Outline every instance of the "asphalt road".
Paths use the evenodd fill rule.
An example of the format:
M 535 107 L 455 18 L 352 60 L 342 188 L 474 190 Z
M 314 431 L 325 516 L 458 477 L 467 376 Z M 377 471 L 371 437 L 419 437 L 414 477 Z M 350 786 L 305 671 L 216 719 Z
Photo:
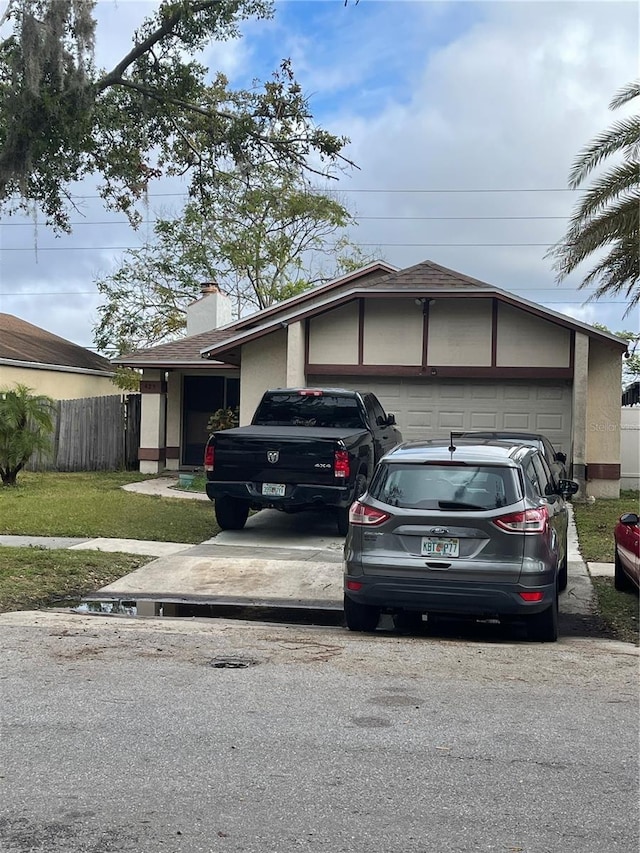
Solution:
M 72 615 L 15 613 L 0 616 L 1 679 L 0 696 L 0 849 L 5 853 L 286 853 L 303 850 L 337 853 L 559 853 L 613 853 L 638 849 L 638 659 L 636 647 L 602 640 L 568 637 L 547 645 L 473 636 L 461 638 L 352 635 L 341 629 L 212 620 L 152 620 Z M 216 668 L 220 660 L 252 664 L 242 668 Z

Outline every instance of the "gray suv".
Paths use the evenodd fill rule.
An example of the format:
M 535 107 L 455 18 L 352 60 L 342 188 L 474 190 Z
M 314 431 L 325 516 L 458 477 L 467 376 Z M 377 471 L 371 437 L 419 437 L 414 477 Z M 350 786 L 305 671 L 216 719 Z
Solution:
M 344 608 L 347 627 L 355 631 L 375 631 L 381 612 L 392 612 L 397 620 L 426 613 L 462 614 L 478 618 L 525 619 L 530 639 L 555 642 L 558 635 L 558 593 L 567 585 L 567 536 L 568 512 L 564 498 L 578 490 L 577 483 L 567 480 L 556 481 L 538 448 L 509 442 L 453 439 L 403 443 L 380 459 L 368 491 L 352 505 L 345 548 Z

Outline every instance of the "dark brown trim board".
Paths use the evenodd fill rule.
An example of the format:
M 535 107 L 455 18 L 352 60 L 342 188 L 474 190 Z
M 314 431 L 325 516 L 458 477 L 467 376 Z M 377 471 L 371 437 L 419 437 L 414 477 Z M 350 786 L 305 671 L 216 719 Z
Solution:
M 167 382 L 158 380 L 154 381 L 148 380 L 140 380 L 140 394 L 164 394 L 167 390 Z
M 434 365 L 425 366 L 419 365 L 378 365 L 310 364 L 306 363 L 305 372 L 309 375 L 400 376 L 421 376 L 428 375 L 446 378 L 526 379 L 573 379 L 572 368 L 556 367 L 457 367 Z
M 180 447 L 166 447 L 165 451 L 166 459 L 179 459 L 180 455 Z
M 608 463 L 588 463 L 586 476 L 587 480 L 620 480 L 621 468 L 620 464 Z
M 138 451 L 138 459 L 141 461 L 145 461 L 164 462 L 166 458 L 165 452 L 165 448 L 144 448 L 140 447 Z

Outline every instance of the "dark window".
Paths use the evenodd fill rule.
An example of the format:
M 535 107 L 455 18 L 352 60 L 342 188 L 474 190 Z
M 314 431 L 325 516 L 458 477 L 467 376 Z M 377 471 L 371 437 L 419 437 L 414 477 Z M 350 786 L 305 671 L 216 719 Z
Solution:
M 380 403 L 374 395 L 368 395 L 370 405 L 373 417 L 372 418 L 372 424 L 377 425 L 386 425 L 386 415 Z
M 286 425 L 328 428 L 364 429 L 364 423 L 360 406 L 357 399 L 353 397 L 343 397 L 326 394 L 319 396 L 297 394 L 275 393 L 270 395 L 261 402 L 252 421 L 253 425 Z
M 183 421 L 182 444 L 182 465 L 197 467 L 203 465 L 204 448 L 209 434 L 207 424 L 210 417 L 217 409 L 229 407 L 235 409 L 239 404 L 239 380 L 217 376 L 185 376 L 183 382 Z
M 380 467 L 369 491 L 373 497 L 392 506 L 410 508 L 493 509 L 513 504 L 518 500 L 518 490 L 513 468 L 498 466 L 454 466 L 433 464 L 388 464 Z

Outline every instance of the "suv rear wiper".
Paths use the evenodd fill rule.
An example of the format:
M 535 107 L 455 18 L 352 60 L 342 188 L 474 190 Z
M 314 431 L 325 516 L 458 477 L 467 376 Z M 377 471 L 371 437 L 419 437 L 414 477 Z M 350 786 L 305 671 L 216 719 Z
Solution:
M 466 509 L 475 510 L 485 510 L 489 508 L 482 506 L 463 502 L 451 501 L 438 501 L 438 507 L 441 509 L 460 509 L 462 510 Z

